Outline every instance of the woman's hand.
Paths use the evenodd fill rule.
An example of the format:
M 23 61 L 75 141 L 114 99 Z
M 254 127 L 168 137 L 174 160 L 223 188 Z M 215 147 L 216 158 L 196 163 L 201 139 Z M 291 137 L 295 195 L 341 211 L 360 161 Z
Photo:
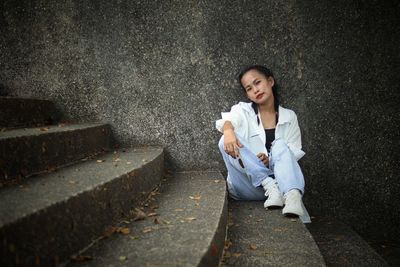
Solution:
M 233 129 L 227 129 L 225 130 L 224 131 L 224 148 L 225 152 L 234 158 L 239 157 L 239 148 L 244 147 L 236 137 L 235 133 L 234 133 Z
M 269 165 L 269 157 L 265 155 L 267 154 L 264 153 L 258 153 L 257 156 L 263 163 L 267 168 Z

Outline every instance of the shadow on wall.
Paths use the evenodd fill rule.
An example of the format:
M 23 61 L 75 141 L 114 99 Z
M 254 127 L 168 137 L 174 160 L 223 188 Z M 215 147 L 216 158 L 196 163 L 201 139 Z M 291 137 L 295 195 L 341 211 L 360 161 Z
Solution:
M 0 83 L 0 96 L 8 96 L 9 94 L 9 88 L 5 86 L 6 85 Z

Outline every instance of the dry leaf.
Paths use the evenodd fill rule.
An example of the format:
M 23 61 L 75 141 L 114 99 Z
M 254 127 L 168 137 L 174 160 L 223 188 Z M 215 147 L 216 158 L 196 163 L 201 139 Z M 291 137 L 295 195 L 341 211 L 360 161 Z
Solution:
M 157 218 L 154 219 L 154 224 L 160 224 L 160 220 Z
M 224 258 L 230 258 L 231 257 L 231 253 L 229 251 L 225 251 Z
M 199 195 L 195 196 L 189 196 L 190 199 L 195 200 L 200 200 L 201 198 L 201 196 Z
M 67 124 L 64 123 L 60 123 L 59 122 L 58 127 L 63 127 Z
M 98 160 L 95 162 L 100 163 L 105 162 L 104 158 L 103 160 Z
M 229 249 L 229 248 L 232 244 L 231 240 L 226 240 L 224 245 L 224 249 L 226 250 Z
M 129 165 L 132 163 L 129 161 L 127 161 L 126 164 Z
M 113 162 L 118 162 L 122 160 L 119 158 L 115 158 L 114 157 Z
M 154 230 L 150 227 L 145 227 L 142 231 L 143 233 L 147 233 L 152 231 Z
M 251 244 L 249 245 L 249 249 L 254 250 L 258 249 L 257 248 L 255 245 Z
M 71 180 L 68 182 L 71 184 L 76 184 L 78 182 Z
M 125 227 L 117 227 L 115 231 L 122 234 L 126 235 L 130 233 L 130 229 Z
M 233 253 L 232 256 L 237 258 L 241 256 L 241 253 Z
M 125 256 L 120 256 L 119 259 L 120 261 L 124 261 L 128 258 Z
M 143 211 L 139 209 L 134 209 L 137 211 L 134 213 L 135 215 L 133 219 L 133 221 L 144 220 L 147 216 Z
M 50 129 L 49 128 L 43 127 L 39 129 L 41 130 L 40 131 L 46 132 Z
M 163 220 L 163 223 L 168 225 L 172 222 L 166 220 Z
M 222 180 L 214 180 L 215 183 L 218 183 Z
M 333 239 L 336 241 L 340 241 L 344 239 L 344 236 L 342 235 L 338 235 L 340 236 L 337 236 Z
M 147 217 L 153 217 L 159 215 L 157 213 L 153 212 L 149 213 L 148 212 Z
M 176 212 L 180 212 L 185 211 L 183 209 L 179 208 L 175 209 Z
M 108 229 L 107 227 L 103 233 L 103 236 L 106 238 L 110 237 L 116 230 L 116 228 L 114 227 L 108 227 Z
M 192 221 L 197 219 L 194 217 L 187 217 L 185 218 L 184 219 L 184 220 L 188 221 Z

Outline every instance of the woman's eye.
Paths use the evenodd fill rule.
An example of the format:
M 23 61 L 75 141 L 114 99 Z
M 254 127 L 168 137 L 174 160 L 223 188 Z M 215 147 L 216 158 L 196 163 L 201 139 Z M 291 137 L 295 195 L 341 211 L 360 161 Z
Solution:
M 257 79 L 256 84 L 258 84 L 262 81 L 258 80 Z
M 250 91 L 251 89 L 252 88 L 248 87 L 246 88 L 246 92 Z

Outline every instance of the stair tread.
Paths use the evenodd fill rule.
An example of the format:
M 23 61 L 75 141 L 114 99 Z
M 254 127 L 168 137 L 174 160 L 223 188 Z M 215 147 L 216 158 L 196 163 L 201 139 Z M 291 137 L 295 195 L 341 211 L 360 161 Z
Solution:
M 39 127 L 25 128 L 21 128 L 10 130 L 4 132 L 0 132 L 0 140 L 4 139 L 21 137 L 34 136 L 45 135 L 53 133 L 73 131 L 92 127 L 96 127 L 108 124 L 104 123 L 80 123 L 78 124 L 69 124 L 51 125 Z
M 222 266 L 326 266 L 320 252 L 311 235 L 302 222 L 298 219 L 283 217 L 281 209 L 275 210 L 265 210 L 263 206 L 263 202 L 257 201 L 246 202 L 230 200 L 229 205 L 229 223 L 227 243 L 227 249 Z
M 0 227 L 9 224 L 16 220 L 34 213 L 40 210 L 59 202 L 65 201 L 71 197 L 90 190 L 99 185 L 104 184 L 120 176 L 131 172 L 141 167 L 162 153 L 162 148 L 149 147 L 145 148 L 136 148 L 126 149 L 127 152 L 117 151 L 117 154 L 111 153 L 96 156 L 95 159 L 84 161 L 74 165 L 63 168 L 51 173 L 25 180 L 22 185 L 2 188 L 0 191 Z M 121 161 L 114 161 L 117 157 Z M 104 162 L 97 162 L 97 160 L 104 160 Z
M 313 223 L 307 226 L 314 238 L 328 266 L 387 266 L 387 264 L 378 253 L 371 248 L 368 243 L 364 240 L 355 232 L 351 228 L 337 220 L 328 217 L 314 218 Z
M 131 230 L 129 235 L 114 234 L 109 238 L 100 241 L 82 254 L 87 255 L 92 255 L 93 260 L 86 262 L 70 262 L 68 266 L 118 266 L 122 265 L 129 266 L 217 266 L 222 254 L 226 228 L 226 191 L 224 179 L 219 172 L 208 171 L 210 172 L 188 172 L 176 173 L 162 183 L 160 194 L 155 197 L 155 201 L 149 205 L 159 205 L 156 210 L 157 216 L 123 225 Z M 160 224 L 154 223 L 155 217 Z M 124 260 L 122 263 L 120 256 Z

